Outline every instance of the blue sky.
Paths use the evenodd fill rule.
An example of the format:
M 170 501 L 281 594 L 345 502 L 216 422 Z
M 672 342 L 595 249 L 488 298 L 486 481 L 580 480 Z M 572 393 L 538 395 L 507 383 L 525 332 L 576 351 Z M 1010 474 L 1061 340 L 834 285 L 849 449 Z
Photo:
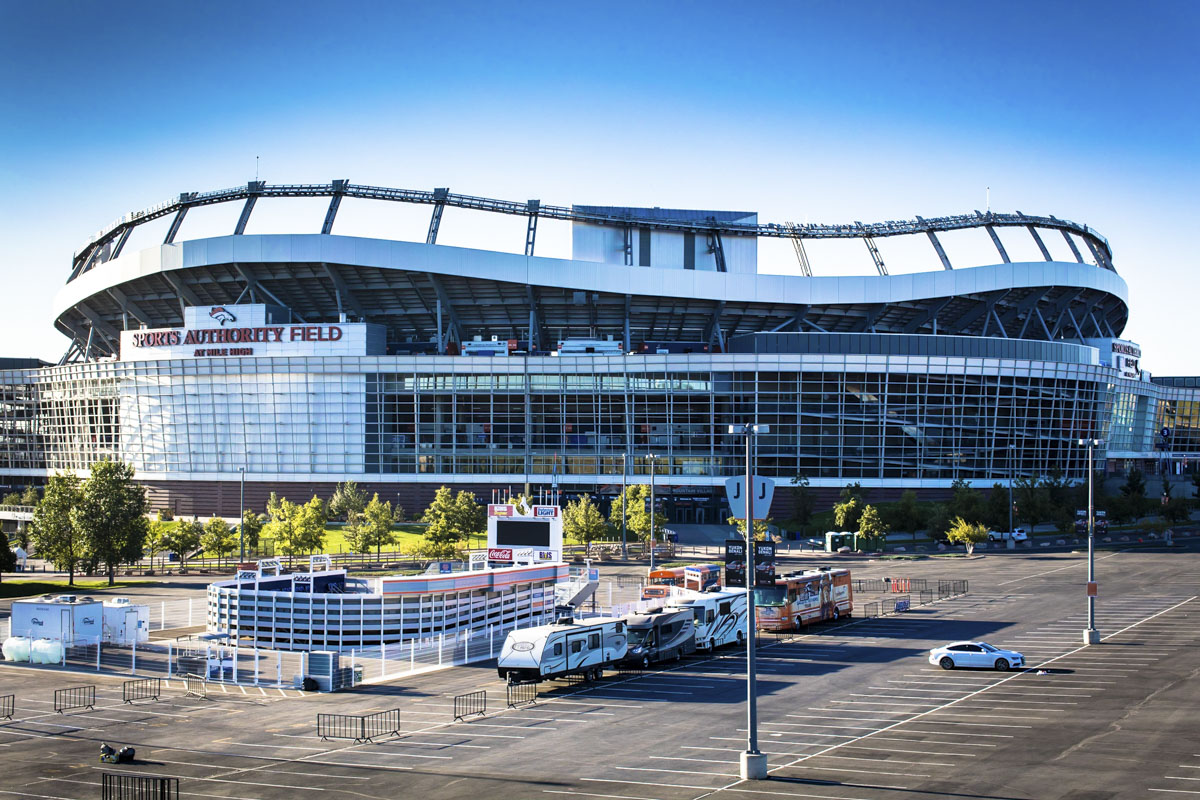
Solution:
M 1129 289 L 1132 317 L 1125 335 L 1143 344 L 1145 367 L 1159 374 L 1200 374 L 1200 360 L 1187 345 L 1195 316 L 1198 152 L 1200 3 L 804 3 L 731 5 L 727 3 L 486 4 L 482 3 L 19 3 L 3 0 L 0 10 L 0 230 L 8 247 L 0 268 L 14 292 L 0 321 L 4 355 L 35 355 L 55 361 L 68 344 L 50 325 L 51 300 L 68 273 L 72 253 L 94 232 L 121 215 L 188 191 L 232 187 L 254 177 L 256 155 L 268 183 L 322 182 L 345 177 L 357 183 L 413 188 L 445 186 L 467 194 L 544 202 L 754 210 L 765 221 L 864 221 L 950 214 L 983 208 L 988 186 L 994 210 L 1053 214 L 1093 226 L 1109 238 Z M 520 250 L 522 233 L 505 221 L 450 220 L 444 242 Z M 931 249 L 884 245 L 884 258 L 918 257 L 925 268 L 935 268 Z M 547 230 L 543 254 L 564 255 L 565 234 Z M 788 272 L 785 255 L 763 247 L 763 267 Z M 813 268 L 848 269 L 837 253 Z

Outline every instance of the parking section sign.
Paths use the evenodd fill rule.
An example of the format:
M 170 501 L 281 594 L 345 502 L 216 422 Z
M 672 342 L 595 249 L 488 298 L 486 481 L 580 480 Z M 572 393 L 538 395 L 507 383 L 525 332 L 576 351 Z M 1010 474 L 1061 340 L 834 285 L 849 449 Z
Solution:
M 753 541 L 755 571 L 754 588 L 774 587 L 776 578 L 775 566 L 776 552 L 776 546 L 774 542 L 764 541 Z
M 728 539 L 725 543 L 725 586 L 730 587 L 746 587 L 746 549 L 744 539 Z

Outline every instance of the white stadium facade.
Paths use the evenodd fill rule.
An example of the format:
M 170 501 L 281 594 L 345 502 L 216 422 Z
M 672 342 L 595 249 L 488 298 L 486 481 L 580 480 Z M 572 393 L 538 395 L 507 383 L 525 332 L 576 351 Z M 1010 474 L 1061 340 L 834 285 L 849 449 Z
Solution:
M 1200 456 L 1200 389 L 1195 378 L 1156 379 L 1138 368 L 1138 346 L 1120 338 L 1128 317 L 1127 291 L 1105 239 L 1087 227 L 1053 217 L 990 213 L 868 224 L 763 224 L 754 213 L 549 205 L 356 185 L 341 180 L 322 185 L 265 185 L 194 194 L 121 218 L 78 251 L 52 313 L 71 346 L 57 366 L 0 365 L 0 482 L 17 488 L 107 458 L 131 462 L 155 506 L 184 514 L 237 514 L 242 477 L 248 507 L 262 508 L 270 490 L 294 498 L 328 494 L 348 478 L 412 511 L 423 508 L 440 484 L 477 491 L 543 489 L 612 498 L 623 482 L 654 482 L 675 522 L 712 522 L 724 519 L 723 481 L 743 468 L 741 438 L 727 434 L 728 424 L 754 421 L 771 425 L 755 444 L 759 472 L 785 482 L 798 475 L 831 492 L 853 480 L 883 498 L 906 488 L 939 495 L 960 478 L 986 489 L 1013 476 L 1085 475 L 1086 456 L 1077 439 L 1103 438 L 1099 461 L 1110 472 L 1135 464 L 1154 469 Z M 345 199 L 427 205 L 430 216 L 426 241 L 349 237 L 333 232 Z M 521 216 L 524 252 L 498 252 L 437 244 L 439 225 L 447 208 Z M 321 230 L 255 235 L 244 232 L 255 208 L 291 197 L 329 202 Z M 869 275 L 822 276 L 807 253 L 821 239 L 862 240 L 875 268 Z M 229 235 L 189 239 L 179 236 L 187 212 L 224 202 L 238 218 Z M 888 237 L 917 237 L 929 259 L 924 271 L 890 275 L 877 242 Z M 977 234 L 996 257 L 978 265 L 953 264 L 938 235 Z M 539 219 L 570 223 L 571 259 L 535 256 Z M 798 275 L 759 273 L 758 242 L 770 238 L 794 245 Z M 158 218 L 170 222 L 162 241 L 143 249 L 125 247 L 135 229 Z M 1019 236 L 1036 245 L 1040 260 L 1011 261 L 1003 243 Z M 780 492 L 774 515 L 787 516 L 788 493 Z

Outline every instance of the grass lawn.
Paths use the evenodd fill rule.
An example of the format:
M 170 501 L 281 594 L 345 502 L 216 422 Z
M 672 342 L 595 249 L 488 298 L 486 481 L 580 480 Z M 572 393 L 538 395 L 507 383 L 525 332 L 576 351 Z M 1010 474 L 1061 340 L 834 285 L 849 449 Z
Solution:
M 407 553 L 422 540 L 426 526 L 422 524 L 410 523 L 400 523 L 394 527 L 396 542 L 392 545 L 383 547 L 381 552 L 386 554 Z M 341 523 L 331 523 L 326 525 L 323 552 L 327 554 L 350 553 Z M 486 547 L 486 533 L 469 536 L 466 545 L 467 549 L 481 549 Z M 203 558 L 216 558 L 216 555 L 205 552 Z M 276 546 L 276 554 L 280 553 Z M 166 525 L 174 525 L 170 522 Z
M 155 581 L 117 581 L 110 587 L 106 580 L 76 580 L 74 586 L 69 586 L 66 580 L 54 581 L 10 579 L 0 583 L 0 598 L 9 598 L 31 596 L 46 594 L 84 593 L 110 589 L 119 589 L 131 587 L 144 587 L 157 585 Z

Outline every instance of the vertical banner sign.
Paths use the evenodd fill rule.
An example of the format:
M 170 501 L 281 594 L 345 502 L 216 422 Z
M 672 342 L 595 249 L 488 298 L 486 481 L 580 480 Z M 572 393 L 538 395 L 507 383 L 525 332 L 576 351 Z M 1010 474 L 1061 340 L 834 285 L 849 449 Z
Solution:
M 730 587 L 746 587 L 746 553 L 745 542 L 740 539 L 728 539 L 725 543 L 725 586 Z
M 755 570 L 754 583 L 754 588 L 765 588 L 774 587 L 776 578 L 775 571 L 776 546 L 774 542 L 762 541 L 753 541 Z

